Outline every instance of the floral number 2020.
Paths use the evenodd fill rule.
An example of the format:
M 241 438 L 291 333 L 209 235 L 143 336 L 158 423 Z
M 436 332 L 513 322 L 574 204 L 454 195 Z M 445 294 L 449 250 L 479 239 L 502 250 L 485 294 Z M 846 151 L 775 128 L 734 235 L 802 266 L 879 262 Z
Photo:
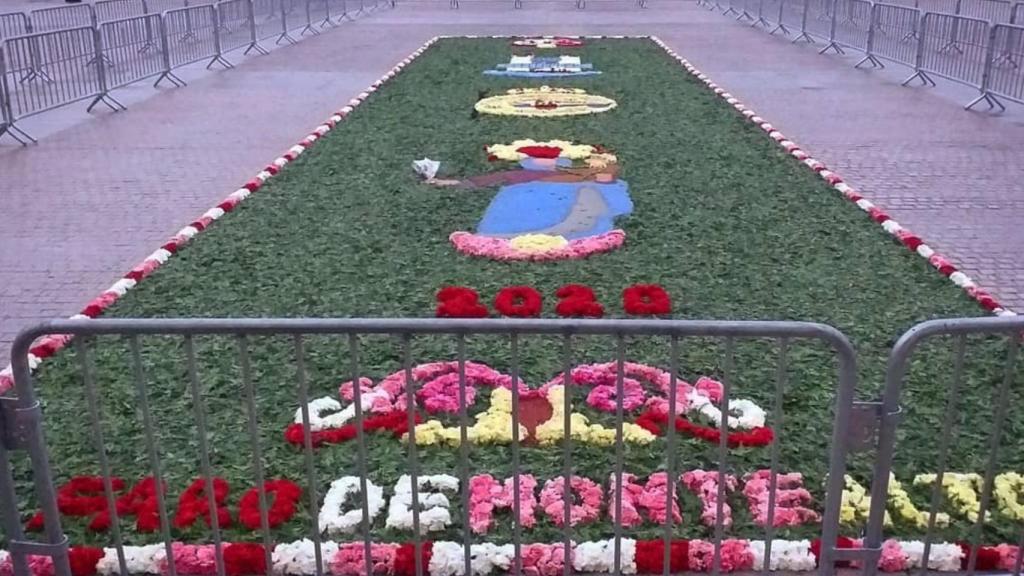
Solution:
M 490 310 L 481 301 L 480 294 L 472 288 L 461 286 L 445 286 L 436 293 L 436 316 L 451 318 L 484 318 L 490 316 Z M 636 316 L 666 316 L 672 313 L 671 300 L 666 290 L 658 284 L 633 284 L 622 291 L 622 306 L 626 314 Z M 543 310 L 543 296 L 538 290 L 530 286 L 507 286 L 499 290 L 493 301 L 493 308 L 498 314 L 508 317 L 528 318 L 539 317 Z M 565 317 L 582 317 L 599 318 L 604 316 L 605 308 L 598 300 L 592 288 L 581 284 L 566 284 L 554 292 L 556 297 L 555 314 Z

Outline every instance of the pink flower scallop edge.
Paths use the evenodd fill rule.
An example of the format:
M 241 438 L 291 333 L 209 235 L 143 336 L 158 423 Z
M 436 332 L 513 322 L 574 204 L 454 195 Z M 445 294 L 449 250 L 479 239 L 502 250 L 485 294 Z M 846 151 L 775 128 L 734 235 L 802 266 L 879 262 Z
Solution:
M 596 236 L 570 241 L 566 246 L 539 252 L 522 251 L 513 247 L 508 239 L 489 237 L 464 231 L 453 232 L 449 237 L 456 250 L 462 254 L 502 261 L 551 261 L 573 259 L 582 259 L 598 253 L 608 252 L 619 248 L 624 244 L 626 235 L 623 230 L 617 229 Z

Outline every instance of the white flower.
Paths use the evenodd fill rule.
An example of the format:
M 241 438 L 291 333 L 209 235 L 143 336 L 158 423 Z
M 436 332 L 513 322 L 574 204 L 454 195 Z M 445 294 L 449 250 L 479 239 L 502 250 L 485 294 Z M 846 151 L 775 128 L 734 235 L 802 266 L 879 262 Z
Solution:
M 996 315 L 1002 317 L 1006 317 L 1017 316 L 1017 313 L 1013 311 L 1006 309 L 999 309 L 996 313 Z
M 435 541 L 432 546 L 431 557 L 428 566 L 428 571 L 431 576 L 461 576 L 465 575 L 464 547 L 458 543 L 447 541 Z
M 191 239 L 193 237 L 198 233 L 198 229 L 192 226 L 187 226 L 178 231 L 177 235 L 181 236 L 187 239 Z
M 71 316 L 70 315 L 69 319 L 74 320 L 90 320 L 91 318 L 83 314 L 76 314 Z
M 203 216 L 211 218 L 212 220 L 216 220 L 220 218 L 225 214 L 224 210 L 218 207 L 214 207 L 205 212 Z
M 120 295 L 124 295 L 128 290 L 132 288 L 136 285 L 136 281 L 132 279 L 128 278 L 122 278 L 113 284 L 108 290 L 108 291 L 116 293 Z
M 887 232 L 894 235 L 897 232 L 903 228 L 894 220 L 887 220 L 882 224 L 882 228 Z
M 574 551 L 573 566 L 577 572 L 610 573 L 615 573 L 614 558 L 614 539 L 578 543 Z M 635 561 L 636 543 L 635 539 L 621 538 L 620 570 L 621 574 L 635 574 L 637 570 Z
M 361 524 L 363 515 L 361 506 L 354 506 L 346 512 L 342 510 L 351 495 L 356 495 L 360 493 L 360 481 L 358 476 L 344 476 L 333 481 L 324 499 L 320 512 L 318 521 L 320 530 L 332 535 L 339 533 L 349 534 L 354 533 Z M 384 506 L 384 495 L 383 488 L 367 480 L 367 490 L 368 494 L 364 496 L 367 506 L 368 519 L 370 523 L 379 515 Z
M 750 429 L 764 426 L 766 415 L 763 409 L 750 400 L 744 399 L 729 400 L 729 408 L 728 427 L 732 429 L 739 428 Z M 690 410 L 695 410 L 710 420 L 717 426 L 721 425 L 722 414 L 719 408 L 714 405 L 708 397 L 695 391 L 691 390 L 686 397 L 690 403 Z M 731 415 L 738 412 L 738 416 Z
M 440 162 L 425 157 L 421 160 L 417 160 L 412 163 L 414 172 L 425 180 L 430 180 L 435 177 L 440 167 Z
M 449 475 L 428 475 L 418 477 L 418 502 L 421 509 L 419 515 L 420 533 L 442 530 L 451 523 L 450 505 L 449 498 L 442 492 L 447 492 L 454 495 L 458 492 L 459 483 L 458 479 Z M 413 504 L 411 479 L 407 474 L 399 478 L 394 488 L 395 494 L 390 502 L 386 524 L 388 528 L 413 529 L 413 519 L 412 508 Z
M 279 574 L 297 576 L 305 576 L 317 573 L 316 559 L 314 543 L 309 538 L 293 542 L 279 544 L 273 549 L 272 560 L 274 573 Z M 326 568 L 338 549 L 338 544 L 333 542 L 321 542 L 321 558 L 322 566 Z
M 863 210 L 866 211 L 870 210 L 875 205 L 868 200 L 862 198 L 856 202 L 856 205 Z
M 309 418 L 309 423 L 311 431 L 339 428 L 355 417 L 355 403 L 351 404 L 342 410 L 340 402 L 330 397 L 324 397 L 313 400 L 308 404 Z M 360 397 L 362 410 L 367 412 L 376 399 L 382 396 L 387 397 L 387 393 L 382 390 L 363 393 Z M 303 424 L 302 411 L 301 407 L 296 410 L 294 420 L 296 424 Z M 337 412 L 325 416 L 325 413 L 332 411 Z
M 229 198 L 237 201 L 241 201 L 249 197 L 251 194 L 248 189 L 240 188 L 229 195 Z
M 925 258 L 929 258 L 934 254 L 934 250 L 925 244 L 920 244 L 917 249 L 917 253 L 921 256 Z
M 806 540 L 793 541 L 785 540 L 772 540 L 771 557 L 769 561 L 769 569 L 773 571 L 812 571 L 816 569 L 816 560 L 810 548 L 810 543 Z M 759 571 L 763 566 L 765 550 L 765 541 L 749 541 L 750 549 L 754 556 L 753 569 Z
M 164 544 L 156 544 L 144 546 L 125 546 L 123 550 L 127 571 L 131 574 L 161 574 L 161 565 L 166 561 L 166 550 Z M 120 573 L 120 568 L 116 548 L 104 548 L 104 556 L 97 564 L 98 573 L 107 575 Z
M 306 149 L 302 146 L 298 145 L 293 145 L 288 151 L 296 155 L 301 155 L 305 150 Z
M 264 182 L 269 179 L 272 175 L 271 173 L 265 170 L 258 172 L 255 177 L 262 182 Z
M 273 161 L 273 165 L 277 166 L 278 168 L 282 168 L 286 165 L 287 165 L 289 161 L 286 158 L 282 157 L 278 157 Z
M 962 550 L 957 544 L 939 543 L 933 543 L 930 549 L 928 563 L 930 569 L 938 571 L 957 571 L 961 569 Z M 920 541 L 900 541 L 900 548 L 907 557 L 908 568 L 921 568 L 923 559 L 924 543 Z

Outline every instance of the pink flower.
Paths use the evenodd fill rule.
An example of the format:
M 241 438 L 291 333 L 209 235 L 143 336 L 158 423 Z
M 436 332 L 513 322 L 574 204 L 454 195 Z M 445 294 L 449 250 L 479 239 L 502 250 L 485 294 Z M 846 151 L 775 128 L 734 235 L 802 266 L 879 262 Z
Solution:
M 503 486 L 489 474 L 482 474 L 471 477 L 469 482 L 470 496 L 469 500 L 470 512 L 470 526 L 473 532 L 479 534 L 486 533 L 493 522 L 493 512 L 500 508 L 513 508 L 514 482 L 512 478 L 505 479 Z M 532 475 L 520 475 L 519 480 L 520 505 L 519 510 L 519 524 L 530 529 L 536 523 L 534 512 L 538 502 L 534 492 L 538 483 Z
M 1008 571 L 1012 571 L 1015 567 L 1020 550 L 1017 546 L 1005 544 L 1000 544 L 994 548 L 1000 554 L 999 565 L 999 569 Z
M 572 476 L 570 482 L 570 488 L 576 495 L 580 503 L 570 505 L 570 526 L 575 526 L 580 523 L 592 522 L 599 517 L 603 495 L 600 486 L 591 480 L 577 476 Z M 540 495 L 540 505 L 545 514 L 558 526 L 562 526 L 564 522 L 564 512 L 567 504 L 565 498 L 564 477 L 548 479 Z
M 717 516 L 719 483 L 718 472 L 712 472 L 698 469 L 686 472 L 680 478 L 685 487 L 699 497 L 702 503 L 702 509 L 701 520 L 705 525 L 712 526 L 716 524 Z M 722 504 L 722 526 L 731 526 L 732 521 L 731 514 L 731 508 L 726 500 Z M 736 477 L 732 475 L 725 475 L 725 493 L 736 489 Z
M 526 544 L 521 549 L 521 563 L 522 573 L 526 576 L 559 576 L 563 575 L 564 559 L 564 547 L 562 543 L 555 544 Z M 570 562 L 573 556 L 570 549 Z
M 570 241 L 566 245 L 539 252 L 519 250 L 513 247 L 509 239 L 488 237 L 462 231 L 452 233 L 449 238 L 457 251 L 469 255 L 501 260 L 549 261 L 555 260 L 584 258 L 593 254 L 618 249 L 624 242 L 626 233 L 621 230 L 614 230 L 599 235 Z
M 695 385 L 698 392 L 710 398 L 712 402 L 717 403 L 722 399 L 723 393 L 723 386 L 719 381 L 706 377 L 701 376 L 698 380 Z
M 175 541 L 172 545 L 172 555 L 177 573 L 185 575 L 207 575 L 216 573 L 215 550 L 214 545 L 190 545 Z M 161 564 L 161 573 L 165 575 L 168 571 L 168 564 L 165 559 Z
M 878 567 L 884 572 L 902 572 L 909 568 L 908 561 L 908 557 L 903 551 L 898 541 L 890 539 L 883 543 L 880 558 L 879 556 Z
M 802 486 L 802 475 L 797 472 L 787 474 L 776 474 L 775 508 L 772 523 L 774 527 L 799 525 L 809 522 L 817 522 L 821 519 L 816 512 L 803 506 L 813 501 L 811 494 Z M 746 475 L 743 493 L 747 498 L 749 509 L 757 524 L 764 526 L 768 524 L 771 471 L 766 468 Z
M 366 568 L 364 542 L 341 544 L 336 554 L 328 560 L 332 574 L 338 576 L 365 576 Z M 386 575 L 394 573 L 395 558 L 399 545 L 386 543 L 372 543 L 370 551 L 373 575 Z
M 645 486 L 636 483 L 636 478 L 633 474 L 623 473 L 623 479 L 622 526 L 636 526 L 643 522 L 640 511 L 644 510 L 652 521 L 663 525 L 667 520 L 666 505 L 668 497 L 665 472 L 651 474 Z M 611 474 L 609 478 L 608 503 L 609 515 L 615 522 L 616 481 L 615 474 Z M 672 498 L 673 516 L 676 523 L 682 522 L 676 497 L 673 491 Z
M 752 569 L 754 558 L 748 541 L 744 540 L 727 539 L 722 542 L 720 548 L 720 568 L 722 572 L 732 572 Z M 715 545 L 710 542 L 699 540 L 689 540 L 689 566 L 691 570 L 699 572 L 708 572 L 713 571 L 715 550 Z

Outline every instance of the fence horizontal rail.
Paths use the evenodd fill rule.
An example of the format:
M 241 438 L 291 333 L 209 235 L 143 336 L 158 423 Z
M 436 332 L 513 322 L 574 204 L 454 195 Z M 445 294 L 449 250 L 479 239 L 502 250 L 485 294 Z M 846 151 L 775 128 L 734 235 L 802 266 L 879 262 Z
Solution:
M 511 467 L 513 518 L 520 518 L 522 492 L 521 425 L 521 361 L 527 336 L 557 337 L 562 351 L 563 376 L 568 390 L 575 350 L 589 337 L 611 339 L 615 352 L 615 441 L 611 451 L 614 518 L 622 518 L 625 447 L 624 424 L 627 338 L 666 337 L 664 355 L 669 358 L 668 422 L 676 420 L 680 338 L 710 338 L 724 346 L 720 404 L 730 407 L 736 346 L 748 342 L 772 346 L 779 362 L 774 384 L 774 409 L 780 421 L 787 381 L 788 344 L 805 339 L 824 345 L 835 358 L 836 398 L 835 448 L 829 464 L 842 468 L 856 373 L 854 349 L 842 333 L 827 325 L 797 322 L 650 320 L 513 320 L 385 319 L 102 319 L 91 321 L 54 321 L 23 332 L 14 342 L 12 355 L 17 406 L 25 411 L 38 408 L 26 356 L 36 336 L 56 333 L 74 335 L 74 356 L 80 367 L 90 425 L 103 477 L 111 478 L 103 403 L 93 359 L 98 349 L 92 337 L 107 335 L 126 337 L 148 464 L 156 485 L 162 487 L 166 473 L 154 417 L 156 383 L 149 377 L 151 351 L 143 347 L 143 336 L 181 337 L 180 361 L 187 374 L 206 495 L 214 495 L 212 451 L 206 440 L 211 423 L 220 416 L 204 401 L 206 380 L 201 361 L 206 350 L 198 349 L 198 339 L 221 335 L 233 340 L 246 415 L 261 522 L 260 527 L 269 562 L 271 536 L 268 521 L 268 483 L 254 375 L 265 370 L 264 355 L 255 353 L 257 336 L 292 336 L 287 364 L 293 372 L 303 435 L 302 444 L 311 521 L 307 536 L 314 543 L 317 575 L 328 573 L 322 549 L 319 494 L 324 493 L 313 453 L 310 401 L 307 341 L 317 334 L 338 337 L 344 345 L 336 349 L 358 383 L 364 336 L 385 335 L 384 345 L 397 348 L 403 366 L 407 424 L 405 484 L 409 487 L 413 545 L 419 551 L 425 539 L 420 529 L 422 494 L 436 478 L 421 471 L 414 406 L 417 382 L 413 375 L 413 344 L 418 338 L 443 339 L 454 347 L 462 440 L 455 469 L 461 489 L 463 527 L 469 527 L 469 476 L 467 342 L 470 336 L 497 335 L 510 367 L 511 431 L 507 452 Z M 23 439 L 32 463 L 49 544 L 33 551 L 53 557 L 56 576 L 69 576 L 67 542 L 63 539 L 53 483 L 41 434 L 29 432 Z M 361 431 L 365 416 L 361 386 L 354 386 L 353 399 L 359 491 L 369 495 L 368 443 Z M 562 465 L 558 481 L 573 482 L 575 438 L 569 394 L 564 394 L 564 422 L 558 446 L 562 448 Z M 823 532 L 827 541 L 836 541 L 843 470 L 831 469 Z M 27 569 L 20 525 L 16 514 L 4 516 L 16 576 Z M 158 489 L 156 497 L 161 536 L 169 559 L 168 574 L 175 574 L 167 497 Z M 729 453 L 730 418 L 719 418 L 718 475 L 731 470 Z M 561 528 L 565 566 L 572 566 L 573 529 L 571 497 L 566 500 Z M 366 547 L 367 574 L 373 573 L 370 551 L 372 539 L 368 498 L 362 498 L 359 536 Z M 720 482 L 716 521 L 714 563 L 717 568 L 722 560 L 725 482 Z M 674 487 L 681 462 L 675 457 L 675 427 L 666 430 L 667 454 L 666 475 Z M 614 523 L 614 573 L 621 573 L 625 558 L 623 521 Z M 8 458 L 0 458 L 0 498 L 13 499 Z M 210 521 L 219 572 L 223 572 L 222 530 L 214 513 Z M 520 572 L 523 546 L 520 522 L 513 523 L 514 573 Z M 778 479 L 781 427 L 772 445 L 771 483 Z M 462 547 L 466 574 L 471 574 L 472 534 L 466 528 Z M 109 481 L 104 494 L 114 526 L 119 516 Z M 771 550 L 774 501 L 772 497 L 766 531 L 767 563 Z M 123 573 L 126 569 L 121 535 L 113 533 Z M 672 542 L 673 514 L 667 514 L 663 541 Z M 825 546 L 821 552 L 822 563 L 829 563 L 835 549 Z M 675 489 L 666 493 L 667 510 L 676 506 Z M 416 553 L 416 574 L 426 574 L 426 567 Z
M 100 60 L 95 28 L 90 27 L 81 27 L 50 32 L 46 32 L 6 39 L 3 43 L 6 70 L 18 78 L 8 78 L 7 86 L 13 121 L 53 109 L 74 102 L 96 96 L 101 93 L 101 83 L 97 64 Z
M 112 90 L 147 78 L 164 74 L 169 72 L 169 63 L 166 43 L 161 34 L 161 17 L 157 15 L 144 15 L 100 23 L 102 52 L 107 63 L 105 90 Z
M 27 15 L 21 12 L 13 12 L 9 13 L 0 13 L 0 40 L 10 37 L 24 35 L 31 32 L 31 27 L 29 19 Z
M 30 18 L 33 32 L 53 31 L 77 27 L 94 26 L 96 22 L 96 16 L 91 4 L 82 3 L 75 5 L 36 9 L 31 11 Z

